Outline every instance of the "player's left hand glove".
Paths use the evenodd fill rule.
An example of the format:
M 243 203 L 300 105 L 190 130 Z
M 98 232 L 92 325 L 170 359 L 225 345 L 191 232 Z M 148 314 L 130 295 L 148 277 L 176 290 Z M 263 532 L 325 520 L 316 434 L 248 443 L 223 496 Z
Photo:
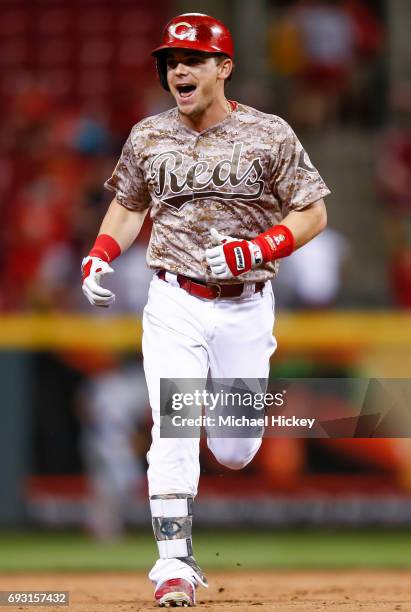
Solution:
M 205 253 L 207 262 L 211 270 L 213 277 L 220 279 L 231 279 L 250 270 L 263 262 L 263 259 L 260 247 L 252 242 L 245 240 L 239 240 L 232 237 L 220 234 L 216 229 L 212 228 L 210 232 L 214 242 L 217 246 L 207 249 Z
M 238 276 L 266 262 L 285 257 L 291 254 L 295 247 L 295 239 L 290 229 L 286 226 L 279 224 L 260 234 L 250 241 L 237 239 L 219 234 L 213 227 L 210 231 L 213 240 L 218 246 L 206 250 L 206 260 L 211 270 L 213 276 L 219 279 L 230 279 Z

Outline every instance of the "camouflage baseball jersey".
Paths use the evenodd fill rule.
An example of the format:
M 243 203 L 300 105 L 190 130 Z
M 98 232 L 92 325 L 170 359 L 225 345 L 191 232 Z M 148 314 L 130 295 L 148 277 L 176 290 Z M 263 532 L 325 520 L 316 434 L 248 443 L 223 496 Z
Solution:
M 130 210 L 141 211 L 149 207 L 153 225 L 152 233 L 147 253 L 147 263 L 152 268 L 161 268 L 195 278 L 212 280 L 204 256 L 205 249 L 212 245 L 209 229 L 214 227 L 221 233 L 241 239 L 250 239 L 280 222 L 289 211 L 300 210 L 330 193 L 290 126 L 282 119 L 240 104 L 222 122 L 199 133 L 183 125 L 176 108 L 145 119 L 134 126 L 123 148 L 121 156 L 110 179 L 106 181 L 105 187 L 115 192 L 117 201 Z M 268 263 L 243 275 L 230 282 L 265 281 L 277 274 L 278 261 Z

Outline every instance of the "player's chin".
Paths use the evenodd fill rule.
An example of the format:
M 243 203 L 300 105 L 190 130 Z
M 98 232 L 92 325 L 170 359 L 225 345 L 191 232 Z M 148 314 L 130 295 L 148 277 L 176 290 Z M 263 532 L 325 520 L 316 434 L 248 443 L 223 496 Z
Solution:
M 179 104 L 177 101 L 177 105 L 179 110 L 181 114 L 189 116 L 191 115 L 195 115 L 198 108 L 198 105 L 194 103 L 190 104 Z
M 186 106 L 188 105 L 180 106 L 178 104 L 178 109 L 181 115 L 183 115 L 189 117 L 194 117 L 198 114 L 196 111 L 196 106 Z

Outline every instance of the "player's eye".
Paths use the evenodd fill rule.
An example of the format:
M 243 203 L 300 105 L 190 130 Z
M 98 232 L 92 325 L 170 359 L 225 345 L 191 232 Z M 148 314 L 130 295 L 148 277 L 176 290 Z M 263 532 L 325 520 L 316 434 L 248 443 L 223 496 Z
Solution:
M 198 56 L 189 56 L 179 61 L 171 58 L 167 60 L 167 68 L 171 70 L 174 70 L 178 65 L 180 63 L 187 66 L 195 66 L 200 64 L 204 62 L 206 60 L 202 57 Z

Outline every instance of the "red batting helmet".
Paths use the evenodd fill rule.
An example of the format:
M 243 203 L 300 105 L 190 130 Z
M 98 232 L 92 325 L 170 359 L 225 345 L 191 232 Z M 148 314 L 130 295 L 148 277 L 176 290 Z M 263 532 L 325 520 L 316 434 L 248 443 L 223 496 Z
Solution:
M 175 48 L 182 49 L 191 49 L 212 54 L 224 54 L 233 60 L 234 52 L 233 43 L 230 31 L 225 25 L 213 17 L 199 13 L 186 13 L 173 18 L 166 26 L 163 32 L 161 45 L 152 51 L 152 55 L 157 59 L 157 68 L 162 86 L 167 90 L 169 90 L 167 79 L 166 61 L 164 51 Z

